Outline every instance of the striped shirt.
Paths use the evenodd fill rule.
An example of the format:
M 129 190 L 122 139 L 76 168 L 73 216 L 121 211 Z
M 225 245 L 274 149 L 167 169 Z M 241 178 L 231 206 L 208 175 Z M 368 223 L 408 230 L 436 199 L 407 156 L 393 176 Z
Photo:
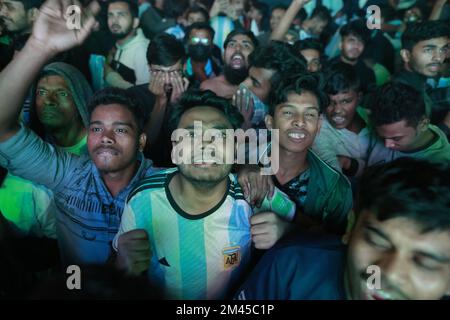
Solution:
M 152 258 L 149 269 L 149 277 L 164 288 L 168 298 L 175 299 L 219 299 L 224 298 L 241 275 L 248 263 L 250 255 L 251 239 L 249 218 L 253 215 L 251 208 L 244 198 L 241 189 L 233 175 L 228 176 L 228 190 L 221 201 L 213 208 L 201 215 L 191 215 L 185 212 L 174 200 L 168 187 L 171 180 L 178 171 L 176 167 L 154 175 L 144 180 L 131 192 L 124 210 L 118 235 L 114 239 L 113 246 L 117 251 L 117 242 L 120 235 L 133 229 L 145 229 L 149 237 L 152 253 Z

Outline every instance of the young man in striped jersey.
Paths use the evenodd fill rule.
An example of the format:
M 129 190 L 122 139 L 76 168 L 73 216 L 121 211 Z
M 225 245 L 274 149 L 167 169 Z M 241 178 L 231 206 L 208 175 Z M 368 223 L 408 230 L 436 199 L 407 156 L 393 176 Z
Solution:
M 224 299 L 241 276 L 249 261 L 252 240 L 256 247 L 270 247 L 281 237 L 289 223 L 282 221 L 271 212 L 263 212 L 253 215 L 252 209 L 245 199 L 235 176 L 230 173 L 234 161 L 226 161 L 230 155 L 234 159 L 234 144 L 224 143 L 222 139 L 208 137 L 208 130 L 213 129 L 224 138 L 233 129 L 239 129 L 243 120 L 238 110 L 225 99 L 217 96 L 213 92 L 188 91 L 182 97 L 178 106 L 174 108 L 170 121 L 171 128 L 175 129 L 172 139 L 176 151 L 181 144 L 183 154 L 188 157 L 176 168 L 163 171 L 144 180 L 130 193 L 123 215 L 119 232 L 112 245 L 118 252 L 118 266 L 138 274 L 148 269 L 149 277 L 164 288 L 167 299 Z M 214 157 L 208 157 L 208 150 L 214 152 Z M 182 137 L 181 141 L 174 139 L 175 135 Z M 200 121 L 201 131 L 196 128 Z M 175 159 L 176 153 L 171 155 Z

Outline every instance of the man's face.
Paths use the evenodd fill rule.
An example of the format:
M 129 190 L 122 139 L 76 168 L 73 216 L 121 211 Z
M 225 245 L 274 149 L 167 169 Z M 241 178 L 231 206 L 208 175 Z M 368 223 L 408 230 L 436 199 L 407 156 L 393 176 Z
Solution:
M 364 49 L 364 42 L 358 37 L 354 35 L 350 34 L 351 35 L 346 36 L 345 35 L 341 41 L 341 53 L 344 58 L 350 61 L 357 61 L 358 59 L 361 55 Z
M 125 38 L 127 36 L 133 31 L 134 20 L 131 14 L 128 4 L 124 2 L 113 2 L 108 7 L 108 25 L 109 29 L 114 36 L 119 39 Z
M 305 152 L 313 143 L 314 139 L 320 128 L 321 122 L 317 97 L 308 91 L 306 91 L 300 95 L 295 93 L 289 94 L 286 102 L 276 106 L 274 116 L 266 115 L 266 126 L 270 129 L 279 129 L 279 137 L 280 149 L 295 153 Z
M 188 130 L 189 139 L 177 143 L 182 143 L 181 147 L 184 154 L 190 155 L 190 163 L 184 163 L 178 165 L 180 172 L 187 180 L 202 184 L 216 184 L 226 178 L 230 172 L 233 164 L 232 163 L 226 164 L 227 155 L 234 154 L 234 144 L 226 144 L 226 129 L 232 129 L 232 126 L 223 113 L 214 108 L 205 106 L 200 106 L 188 110 L 182 116 L 179 123 L 178 128 Z M 216 129 L 223 137 L 223 139 L 215 139 L 210 136 L 204 134 L 207 129 Z M 201 137 L 197 137 L 198 132 L 194 131 L 195 123 L 201 123 L 203 132 Z M 195 148 L 198 152 L 193 152 Z
M 356 109 L 358 105 L 359 99 L 358 93 L 354 90 L 349 90 L 347 91 L 342 91 L 337 94 L 333 95 L 329 95 L 330 101 L 330 105 L 327 107 L 326 112 L 327 119 L 331 125 L 337 129 L 341 129 L 349 127 L 353 121 L 355 116 Z
M 375 127 L 378 134 L 384 141 L 385 147 L 397 151 L 405 152 L 410 151 L 415 149 L 418 143 L 421 139 L 421 133 L 420 135 L 419 124 L 417 127 L 413 127 L 407 124 L 406 120 L 403 120 L 390 124 L 383 125 Z
M 32 26 L 32 22 L 28 18 L 22 2 L 17 1 L 5 0 L 0 0 L 0 19 L 3 20 L 5 28 L 10 32 L 19 34 L 26 31 L 30 30 Z
M 304 26 L 308 33 L 317 37 L 321 35 L 323 31 L 326 27 L 328 23 L 326 20 L 323 20 L 316 17 L 307 20 L 304 22 Z
M 250 67 L 249 71 L 249 75 L 244 82 L 247 88 L 251 90 L 261 101 L 267 103 L 268 98 L 271 86 L 271 78 L 275 73 L 273 70 L 261 68 L 254 67 Z
M 307 63 L 307 70 L 310 72 L 316 72 L 320 71 L 321 67 L 320 57 L 320 53 L 318 50 L 312 49 L 306 49 L 300 51 L 300 54 L 306 59 Z
M 50 75 L 42 78 L 38 81 L 36 93 L 36 112 L 40 121 L 45 127 L 50 129 L 55 128 L 66 128 L 71 126 L 74 120 L 81 120 L 79 113 L 73 99 L 72 93 L 64 79 L 60 76 L 56 75 Z
M 405 217 L 392 218 L 382 222 L 377 219 L 374 214 L 367 210 L 363 210 L 351 235 L 348 248 L 346 277 L 349 285 L 349 293 L 353 299 L 368 300 L 403 299 L 426 300 L 434 300 L 439 299 L 450 292 L 450 231 L 432 231 L 423 233 L 419 224 L 413 220 Z M 369 289 L 368 283 L 373 286 L 373 281 L 367 281 L 372 274 L 367 272 L 369 266 L 377 266 L 381 272 L 379 289 Z
M 248 56 L 254 51 L 254 46 L 251 40 L 248 36 L 244 35 L 236 35 L 230 40 L 225 49 L 224 54 L 224 63 L 232 69 L 236 70 L 241 69 L 248 69 Z
M 193 12 L 189 13 L 187 18 L 188 24 L 189 26 L 194 23 L 199 22 L 207 22 L 203 14 L 199 12 Z
M 270 26 L 272 31 L 274 31 L 278 26 L 285 13 L 285 10 L 281 9 L 275 9 L 274 11 L 273 9 L 270 19 Z
M 100 105 L 95 108 L 91 115 L 87 144 L 89 153 L 93 162 L 99 171 L 105 173 L 114 173 L 133 169 L 136 164 L 138 149 L 142 150 L 145 145 L 145 133 L 139 136 L 137 124 L 132 112 L 125 107 L 119 104 L 110 104 L 108 105 Z
M 183 71 L 183 66 L 181 60 L 171 66 L 166 66 L 151 64 L 150 67 L 150 72 L 152 76 L 153 77 L 154 77 L 158 74 L 162 74 L 163 75 L 164 83 L 164 88 L 166 92 L 169 92 L 172 88 L 171 78 L 175 75 L 180 75 L 178 76 L 182 77 Z
M 443 63 L 449 50 L 448 37 L 441 37 L 419 42 L 412 48 L 412 51 L 402 50 L 402 57 L 411 70 L 426 77 L 434 77 L 439 75 Z

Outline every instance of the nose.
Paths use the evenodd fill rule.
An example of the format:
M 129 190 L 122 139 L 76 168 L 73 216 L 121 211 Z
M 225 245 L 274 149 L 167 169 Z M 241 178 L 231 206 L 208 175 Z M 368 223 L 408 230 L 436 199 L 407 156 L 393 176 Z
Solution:
M 385 147 L 391 149 L 395 147 L 395 142 L 391 139 L 386 139 L 384 140 L 385 146 Z
M 101 138 L 101 143 L 104 144 L 111 145 L 109 144 L 114 144 L 115 140 L 114 139 L 114 134 L 112 130 L 104 129 L 106 130 L 103 130 Z
M 300 115 L 296 116 L 293 120 L 293 126 L 296 127 L 303 127 L 305 124 L 305 120 L 303 115 Z
M 406 261 L 408 257 L 404 257 L 399 253 L 395 251 L 389 251 L 391 252 L 386 252 L 384 256 L 378 261 L 378 265 L 381 270 L 382 279 L 386 282 L 384 285 L 395 288 L 402 288 L 407 280 L 409 274 L 408 265 Z

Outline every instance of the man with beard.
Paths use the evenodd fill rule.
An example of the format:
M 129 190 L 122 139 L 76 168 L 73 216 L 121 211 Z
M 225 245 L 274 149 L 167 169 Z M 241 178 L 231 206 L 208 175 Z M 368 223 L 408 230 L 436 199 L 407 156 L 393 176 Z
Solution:
M 214 45 L 213 41 L 215 33 L 213 28 L 207 23 L 203 23 L 195 23 L 190 26 L 186 32 L 185 42 L 188 58 L 186 62 L 186 73 L 192 86 L 197 87 L 205 80 L 215 77 L 220 74 L 221 70 L 220 66 L 222 61 L 216 59 L 213 55 L 213 51 L 216 47 L 220 53 L 220 49 Z
M 130 193 L 122 218 L 120 229 L 113 243 L 114 248 L 118 251 L 118 266 L 132 273 L 139 274 L 148 269 L 149 277 L 164 288 L 167 299 L 222 299 L 228 296 L 248 265 L 252 240 L 257 248 L 263 243 L 268 249 L 282 236 L 283 231 L 265 228 L 267 223 L 262 223 L 271 212 L 263 212 L 253 215 L 251 207 L 245 200 L 241 189 L 235 176 L 230 173 L 233 164 L 235 148 L 234 143 L 225 143 L 227 135 L 240 127 L 243 120 L 237 109 L 232 106 L 228 100 L 217 96 L 211 91 L 195 91 L 186 92 L 173 110 L 170 121 L 173 130 L 172 140 L 174 145 L 173 160 L 179 167 L 161 172 L 144 180 Z
M 105 81 L 111 86 L 122 88 L 126 89 L 134 85 L 138 85 L 148 83 L 150 76 L 146 59 L 146 51 L 150 41 L 144 37 L 142 30 L 138 28 L 139 23 L 137 3 L 131 0 L 121 0 L 119 1 L 110 1 L 108 7 L 108 26 L 110 31 L 117 40 L 115 47 L 110 53 L 105 63 Z
M 409 25 L 402 37 L 402 46 L 401 55 L 404 65 L 404 69 L 394 77 L 394 81 L 408 85 L 414 88 L 424 96 L 427 109 L 427 114 L 430 118 L 432 123 L 437 125 L 445 132 L 447 136 L 450 136 L 450 88 L 432 88 L 427 82 L 428 79 L 436 79 L 435 83 L 438 83 L 441 75 L 441 69 L 448 54 L 449 50 L 449 39 L 450 29 L 448 25 L 441 21 L 428 21 L 426 22 Z
M 12 174 L 45 186 L 53 191 L 56 205 L 57 235 L 63 264 L 104 264 L 112 253 L 110 243 L 118 229 L 125 200 L 132 187 L 137 181 L 154 172 L 150 161 L 145 159 L 141 153 L 147 139 L 143 131 L 146 120 L 140 105 L 122 89 L 108 88 L 94 96 L 88 106 L 90 115 L 87 142 L 88 155 L 77 156 L 56 148 L 45 142 L 18 121 L 22 99 L 32 82 L 46 62 L 59 53 L 82 43 L 96 24 L 94 16 L 99 10 L 98 4 L 93 2 L 85 9 L 76 1 L 86 15 L 82 18 L 82 28 L 78 30 L 67 30 L 64 15 L 69 4 L 65 1 L 49 0 L 43 5 L 33 28 L 33 32 L 25 46 L 10 64 L 0 73 L 0 95 L 4 97 L 0 114 L 0 165 L 6 167 Z
M 373 89 L 375 85 L 375 76 L 374 71 L 367 66 L 362 59 L 362 55 L 366 44 L 369 40 L 370 36 L 369 31 L 366 26 L 365 21 L 359 20 L 354 20 L 341 28 L 340 33 L 341 37 L 340 48 L 341 51 L 340 56 L 330 60 L 329 64 L 338 63 L 343 63 L 351 65 L 355 68 L 362 85 L 362 92 L 365 94 Z
M 249 65 L 248 61 L 248 57 L 254 50 L 257 47 L 258 43 L 256 38 L 251 31 L 233 30 L 227 37 L 224 43 L 224 70 L 223 74 L 215 78 L 204 81 L 200 87 L 203 90 L 210 90 L 214 92 L 219 96 L 224 98 L 231 99 L 235 92 L 237 91 L 239 84 L 247 78 Z
M 437 167 L 425 161 L 403 158 L 382 166 L 373 168 L 363 175 L 356 208 L 357 220 L 355 227 L 349 233 L 347 248 L 339 238 L 319 238 L 315 235 L 300 235 L 278 245 L 263 257 L 237 295 L 237 299 L 248 300 L 341 300 L 345 299 L 360 300 L 438 300 L 450 295 L 450 229 L 449 200 L 450 184 L 448 179 L 450 167 Z

